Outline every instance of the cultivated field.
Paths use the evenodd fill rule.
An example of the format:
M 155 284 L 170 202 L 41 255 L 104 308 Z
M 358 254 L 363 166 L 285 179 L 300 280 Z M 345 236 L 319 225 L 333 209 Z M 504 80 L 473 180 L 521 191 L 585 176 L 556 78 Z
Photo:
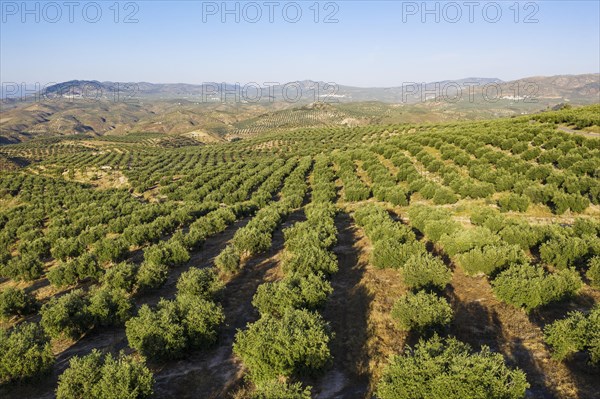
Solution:
M 0 147 L 0 398 L 103 398 L 148 398 L 151 392 L 159 398 L 595 398 L 600 390 L 600 207 L 600 106 L 595 105 L 496 120 L 365 126 L 357 110 L 345 127 L 328 125 L 341 111 L 288 111 L 235 124 L 234 141 L 201 142 L 188 135 L 148 133 L 92 138 L 78 135 L 35 139 Z

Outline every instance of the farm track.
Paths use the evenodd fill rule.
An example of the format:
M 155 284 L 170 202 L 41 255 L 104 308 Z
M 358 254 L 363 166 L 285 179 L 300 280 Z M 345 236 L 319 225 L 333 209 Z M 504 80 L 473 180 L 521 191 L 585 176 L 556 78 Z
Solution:
M 350 339 L 349 346 L 333 344 L 334 363 L 340 362 L 349 366 L 334 368 L 330 374 L 333 382 L 337 382 L 340 389 L 332 395 L 327 391 L 316 398 L 372 398 L 383 369 L 387 364 L 390 356 L 399 353 L 410 338 L 410 334 L 400 331 L 395 325 L 390 314 L 393 305 L 406 291 L 397 270 L 375 268 L 370 262 L 372 244 L 361 229 L 347 215 L 338 218 L 338 228 L 341 234 L 336 251 L 340 260 L 340 272 L 332 280 L 335 295 L 336 284 L 346 285 L 349 295 L 354 295 L 354 301 L 347 301 L 342 297 L 342 305 L 336 308 L 343 309 L 346 302 L 345 308 L 360 313 L 364 306 L 365 314 L 364 321 L 366 325 L 357 324 L 356 314 L 338 314 L 329 319 L 326 306 L 325 317 L 329 320 L 341 320 L 332 323 L 335 329 L 336 324 L 348 330 L 341 333 Z M 360 273 L 360 278 L 352 288 L 344 280 L 344 274 L 351 276 Z M 343 272 L 344 265 L 348 260 L 355 265 L 350 272 Z M 343 371 L 355 378 L 343 384 Z M 352 234 L 352 240 L 345 246 L 345 234 Z M 339 249 L 346 253 L 347 259 L 339 255 Z M 352 331 L 352 323 L 361 328 Z M 359 336 L 364 328 L 365 336 Z M 361 342 L 360 351 L 356 341 Z M 368 384 L 364 388 L 363 383 Z
M 331 347 L 333 359 L 333 366 L 320 378 L 315 381 L 307 381 L 307 384 L 314 386 L 315 397 L 320 399 L 331 398 L 356 398 L 367 397 L 368 383 L 367 367 L 368 359 L 365 352 L 365 348 L 367 337 L 367 316 L 372 297 L 367 291 L 364 285 L 360 284 L 365 274 L 367 264 L 361 257 L 361 248 L 356 245 L 359 237 L 357 227 L 353 225 L 350 216 L 345 213 L 339 213 L 335 220 L 338 233 L 338 241 L 333 250 L 337 257 L 340 270 L 332 277 L 331 283 L 334 290 L 327 302 L 322 312 L 323 316 L 330 324 L 335 335 Z
M 571 134 L 580 135 L 585 137 L 594 138 L 599 138 L 600 134 L 596 133 L 582 131 L 580 130 L 576 130 L 560 126 L 562 127 L 557 127 L 558 130 Z

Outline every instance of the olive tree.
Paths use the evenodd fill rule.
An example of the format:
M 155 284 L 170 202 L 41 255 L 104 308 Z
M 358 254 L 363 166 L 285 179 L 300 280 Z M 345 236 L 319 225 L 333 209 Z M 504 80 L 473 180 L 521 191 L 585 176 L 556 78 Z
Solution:
M 249 370 L 250 378 L 255 382 L 271 380 L 280 376 L 288 376 L 299 373 L 309 373 L 324 367 L 330 359 L 330 353 L 328 345 L 332 337 L 327 324 L 319 314 L 305 310 L 289 309 L 281 316 L 264 315 L 257 322 L 250 324 L 246 330 L 237 332 L 233 349 L 235 354 L 240 357 Z
M 433 398 L 456 399 L 524 399 L 528 386 L 525 373 L 520 370 L 507 367 L 501 354 L 492 352 L 486 345 L 478 352 L 474 352 L 469 345 L 454 338 L 442 339 L 436 335 L 426 342 L 422 340 L 413 348 L 408 348 L 402 353 L 392 358 L 390 364 L 384 369 L 382 377 L 377 386 L 377 396 L 382 399 L 429 399 Z
M 0 319 L 6 319 L 12 316 L 22 316 L 31 313 L 36 310 L 38 303 L 36 298 L 31 294 L 21 289 L 13 287 L 8 287 L 0 292 Z
M 75 356 L 70 360 L 68 368 L 60 375 L 56 395 L 57 399 L 120 399 L 124 398 L 133 399 L 142 399 L 150 397 L 153 393 L 154 377 L 143 361 L 132 356 L 121 353 L 115 358 L 110 353 L 104 356 L 95 348 L 89 355 L 83 357 Z
M 394 305 L 391 312 L 392 318 L 397 322 L 400 329 L 407 331 L 413 330 L 422 331 L 431 328 L 443 327 L 449 323 L 453 317 L 453 313 L 452 309 L 445 298 L 439 297 L 435 294 L 422 291 L 415 293 L 409 293 L 400 298 Z
M 11 331 L 0 329 L 0 382 L 20 380 L 28 378 L 45 373 L 51 368 L 54 363 L 54 357 L 50 343 L 50 339 L 39 325 L 34 323 L 24 323 L 17 326 Z

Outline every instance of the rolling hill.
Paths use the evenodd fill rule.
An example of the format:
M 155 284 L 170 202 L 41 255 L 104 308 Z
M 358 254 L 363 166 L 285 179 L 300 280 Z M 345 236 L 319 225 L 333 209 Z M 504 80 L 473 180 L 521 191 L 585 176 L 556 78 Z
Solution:
M 528 78 L 507 82 L 489 78 L 471 78 L 387 88 L 362 88 L 347 86 L 327 87 L 327 83 L 307 80 L 261 89 L 260 101 L 245 101 L 242 95 L 231 95 L 232 92 L 242 93 L 243 88 L 235 84 L 220 85 L 209 83 L 201 85 L 181 84 L 124 83 L 75 80 L 50 86 L 37 96 L 20 99 L 3 99 L 0 115 L 0 144 L 20 142 L 34 137 L 60 135 L 120 135 L 138 132 L 150 132 L 166 134 L 190 134 L 200 141 L 207 142 L 228 138 L 245 137 L 262 132 L 302 127 L 351 126 L 408 122 L 437 122 L 460 119 L 479 119 L 519 115 L 547 109 L 562 103 L 587 104 L 600 102 L 600 74 L 589 74 Z M 292 93 L 297 88 L 302 94 L 297 102 L 285 97 L 282 93 Z

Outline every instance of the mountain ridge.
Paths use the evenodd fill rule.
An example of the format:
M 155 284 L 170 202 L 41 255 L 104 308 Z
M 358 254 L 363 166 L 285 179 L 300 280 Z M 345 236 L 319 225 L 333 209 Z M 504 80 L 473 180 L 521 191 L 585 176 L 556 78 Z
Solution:
M 3 100 L 0 115 L 0 143 L 14 143 L 41 136 L 80 134 L 102 135 L 107 134 L 121 135 L 133 132 L 152 132 L 166 134 L 190 134 L 198 138 L 206 137 L 235 138 L 261 133 L 265 131 L 298 127 L 356 126 L 371 124 L 437 122 L 460 119 L 478 119 L 520 115 L 548 109 L 564 103 L 582 105 L 600 102 L 600 74 L 585 74 L 525 78 L 506 82 L 493 78 L 468 78 L 402 86 L 394 88 L 360 88 L 352 86 L 327 87 L 325 82 L 309 80 L 287 83 L 304 92 L 302 97 L 293 101 L 281 95 L 286 85 L 260 89 L 261 101 L 246 101 L 239 92 L 241 85 L 227 84 L 215 92 L 214 82 L 204 85 L 139 83 L 133 88 L 128 83 L 85 80 L 73 80 L 50 86 L 44 90 L 44 95 L 20 100 Z M 468 83 L 477 83 L 472 92 L 464 86 Z M 289 86 L 290 97 L 295 91 Z M 208 88 L 214 91 L 202 94 Z M 317 103 L 326 106 L 310 106 Z

